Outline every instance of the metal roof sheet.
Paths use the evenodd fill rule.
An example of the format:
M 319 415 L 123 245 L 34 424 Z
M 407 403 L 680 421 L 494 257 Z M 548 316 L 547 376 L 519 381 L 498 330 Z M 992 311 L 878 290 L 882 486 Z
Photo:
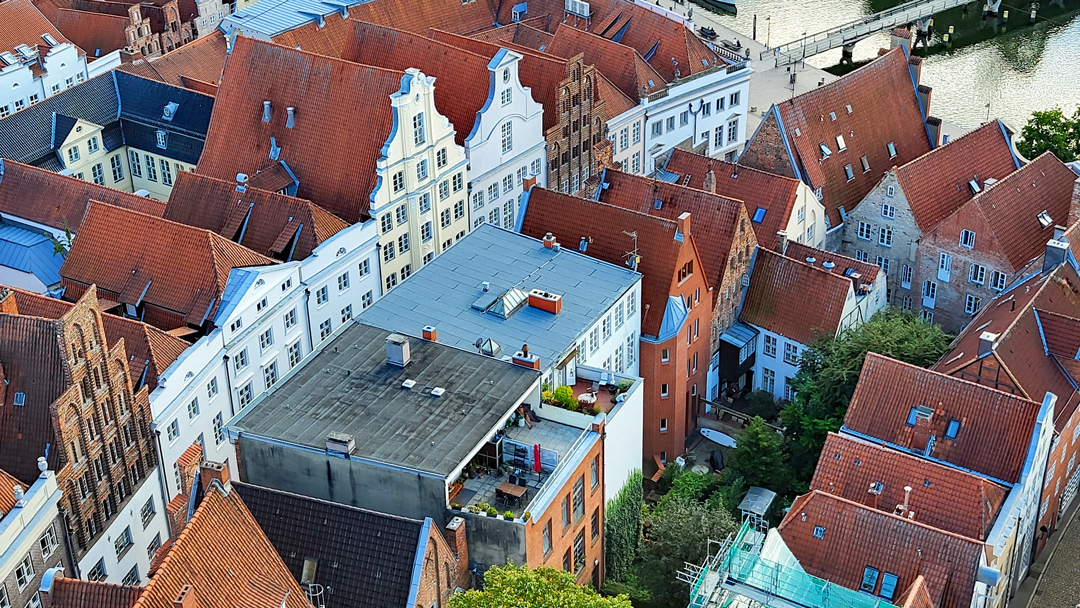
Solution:
M 54 246 L 51 240 L 41 234 L 10 225 L 0 225 L 0 265 L 33 274 L 46 286 L 51 286 L 60 282 L 59 270 L 64 261 L 63 256 L 54 252 Z
M 365 3 L 370 0 L 341 0 L 332 2 L 327 0 L 260 0 L 255 3 L 240 10 L 225 18 L 220 27 L 225 34 L 229 35 L 237 28 L 249 35 L 253 33 L 259 33 L 272 37 L 317 20 L 317 16 L 324 18 L 334 13 L 347 14 L 347 8 Z

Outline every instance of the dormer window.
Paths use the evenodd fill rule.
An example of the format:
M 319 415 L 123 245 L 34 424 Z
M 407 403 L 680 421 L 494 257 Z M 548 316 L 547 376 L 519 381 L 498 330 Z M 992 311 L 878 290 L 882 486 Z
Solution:
M 156 133 L 156 146 L 161 149 L 167 149 L 167 133 L 159 129 Z
M 504 106 L 509 105 L 512 101 L 512 89 L 506 88 L 500 93 L 501 103 Z
M 1053 220 L 1046 210 L 1044 210 L 1037 215 L 1037 218 L 1040 224 L 1043 228 L 1047 228 L 1053 224 Z

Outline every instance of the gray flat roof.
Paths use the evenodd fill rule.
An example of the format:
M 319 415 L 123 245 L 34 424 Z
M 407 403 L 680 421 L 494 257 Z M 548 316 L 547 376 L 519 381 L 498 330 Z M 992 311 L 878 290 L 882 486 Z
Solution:
M 509 356 L 528 343 L 531 354 L 539 356 L 543 370 L 558 363 L 557 359 L 571 351 L 576 340 L 642 278 L 636 271 L 598 260 L 576 251 L 577 240 L 557 253 L 543 246 L 542 241 L 485 223 L 403 282 L 360 315 L 358 320 L 383 328 L 419 333 L 427 325 L 436 326 L 438 341 L 472 351 L 478 338 L 493 339 Z M 562 295 L 562 308 L 558 316 L 527 305 L 507 319 L 474 309 L 473 304 L 483 296 L 498 296 L 514 286 L 526 292 L 535 288 Z M 491 290 L 485 294 L 481 284 L 487 280 Z
M 410 336 L 411 362 L 402 369 L 386 362 L 385 341 L 392 332 L 356 322 L 231 424 L 235 430 L 321 450 L 325 449 L 327 435 L 332 432 L 352 434 L 356 446 L 351 455 L 448 477 L 516 406 L 539 377 L 539 372 L 511 363 Z M 412 389 L 403 388 L 402 383 L 409 378 L 417 383 Z M 439 398 L 430 394 L 436 386 L 446 390 Z

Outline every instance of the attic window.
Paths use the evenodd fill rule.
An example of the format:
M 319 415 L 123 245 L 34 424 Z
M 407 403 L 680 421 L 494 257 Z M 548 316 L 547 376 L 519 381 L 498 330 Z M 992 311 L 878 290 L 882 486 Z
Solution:
M 981 191 L 981 187 L 979 185 L 977 180 L 973 179 L 968 182 L 969 187 L 973 194 L 977 194 Z
M 822 153 L 822 158 L 828 158 L 832 153 L 830 149 L 825 142 L 819 143 L 819 147 Z
M 821 526 L 816 526 L 814 529 L 813 534 L 814 538 L 823 539 L 825 532 L 825 528 Z
M 829 115 L 831 121 L 835 121 L 837 118 L 836 113 L 831 111 L 830 110 Z
M 752 221 L 757 224 L 761 223 L 766 215 L 767 209 L 762 207 L 758 207 L 755 211 Z
M 156 146 L 161 149 L 167 149 L 167 132 L 160 130 L 156 132 Z
M 954 440 L 957 436 L 960 426 L 960 421 L 952 418 L 948 424 L 947 429 L 945 435 L 946 439 Z
M 663 201 L 659 199 L 655 199 L 653 205 L 654 209 L 658 210 L 662 208 Z
M 836 140 L 838 147 L 838 151 L 842 152 L 842 151 L 846 150 L 846 143 L 842 135 L 837 135 Z
M 708 66 L 708 61 L 705 59 L 701 59 L 701 63 L 706 67 Z
M 1051 217 L 1045 209 L 1037 215 L 1039 222 L 1044 229 L 1052 225 L 1053 221 Z
M 890 158 L 895 158 L 897 155 L 896 147 L 893 141 L 887 144 L 887 148 Z
M 0 61 L 7 65 L 14 65 L 18 60 L 9 52 L 4 52 L 0 53 Z
M 13 405 L 18 406 L 25 406 L 25 392 L 17 392 L 14 394 Z
M 654 81 L 650 79 L 650 80 L 647 81 L 648 83 L 649 88 L 653 88 L 654 86 Z
M 845 108 L 847 113 L 850 114 L 853 112 L 852 106 L 849 104 L 845 106 Z
M 57 40 L 49 33 L 46 33 L 41 36 L 45 42 L 52 46 L 57 46 L 58 44 Z

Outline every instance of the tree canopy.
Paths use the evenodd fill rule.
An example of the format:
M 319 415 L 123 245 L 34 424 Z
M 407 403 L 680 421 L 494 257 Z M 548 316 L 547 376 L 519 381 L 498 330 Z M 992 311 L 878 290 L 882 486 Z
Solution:
M 589 586 L 578 586 L 570 573 L 548 567 L 530 569 L 526 566 L 507 565 L 491 567 L 484 575 L 484 589 L 459 593 L 451 597 L 448 608 L 633 608 L 625 595 L 614 597 L 603 597 Z
M 783 495 L 787 487 L 785 459 L 782 449 L 783 437 L 760 417 L 755 415 L 738 435 L 735 448 L 728 457 L 728 466 L 732 473 L 740 475 L 747 485 L 765 487 Z
M 796 479 L 809 480 L 828 432 L 839 430 L 858 380 L 866 354 L 873 352 L 922 367 L 932 366 L 947 350 L 952 337 L 935 325 L 925 322 L 912 312 L 888 308 L 876 314 L 864 324 L 835 336 L 823 336 L 808 348 L 800 358 L 800 369 L 792 381 L 795 397 L 782 413 Z
M 1075 111 L 1072 117 L 1068 117 L 1059 107 L 1050 110 L 1033 112 L 1032 116 L 1022 129 L 1016 147 L 1027 159 L 1033 159 L 1046 151 L 1053 152 L 1062 162 L 1070 162 L 1080 157 L 1080 107 Z

